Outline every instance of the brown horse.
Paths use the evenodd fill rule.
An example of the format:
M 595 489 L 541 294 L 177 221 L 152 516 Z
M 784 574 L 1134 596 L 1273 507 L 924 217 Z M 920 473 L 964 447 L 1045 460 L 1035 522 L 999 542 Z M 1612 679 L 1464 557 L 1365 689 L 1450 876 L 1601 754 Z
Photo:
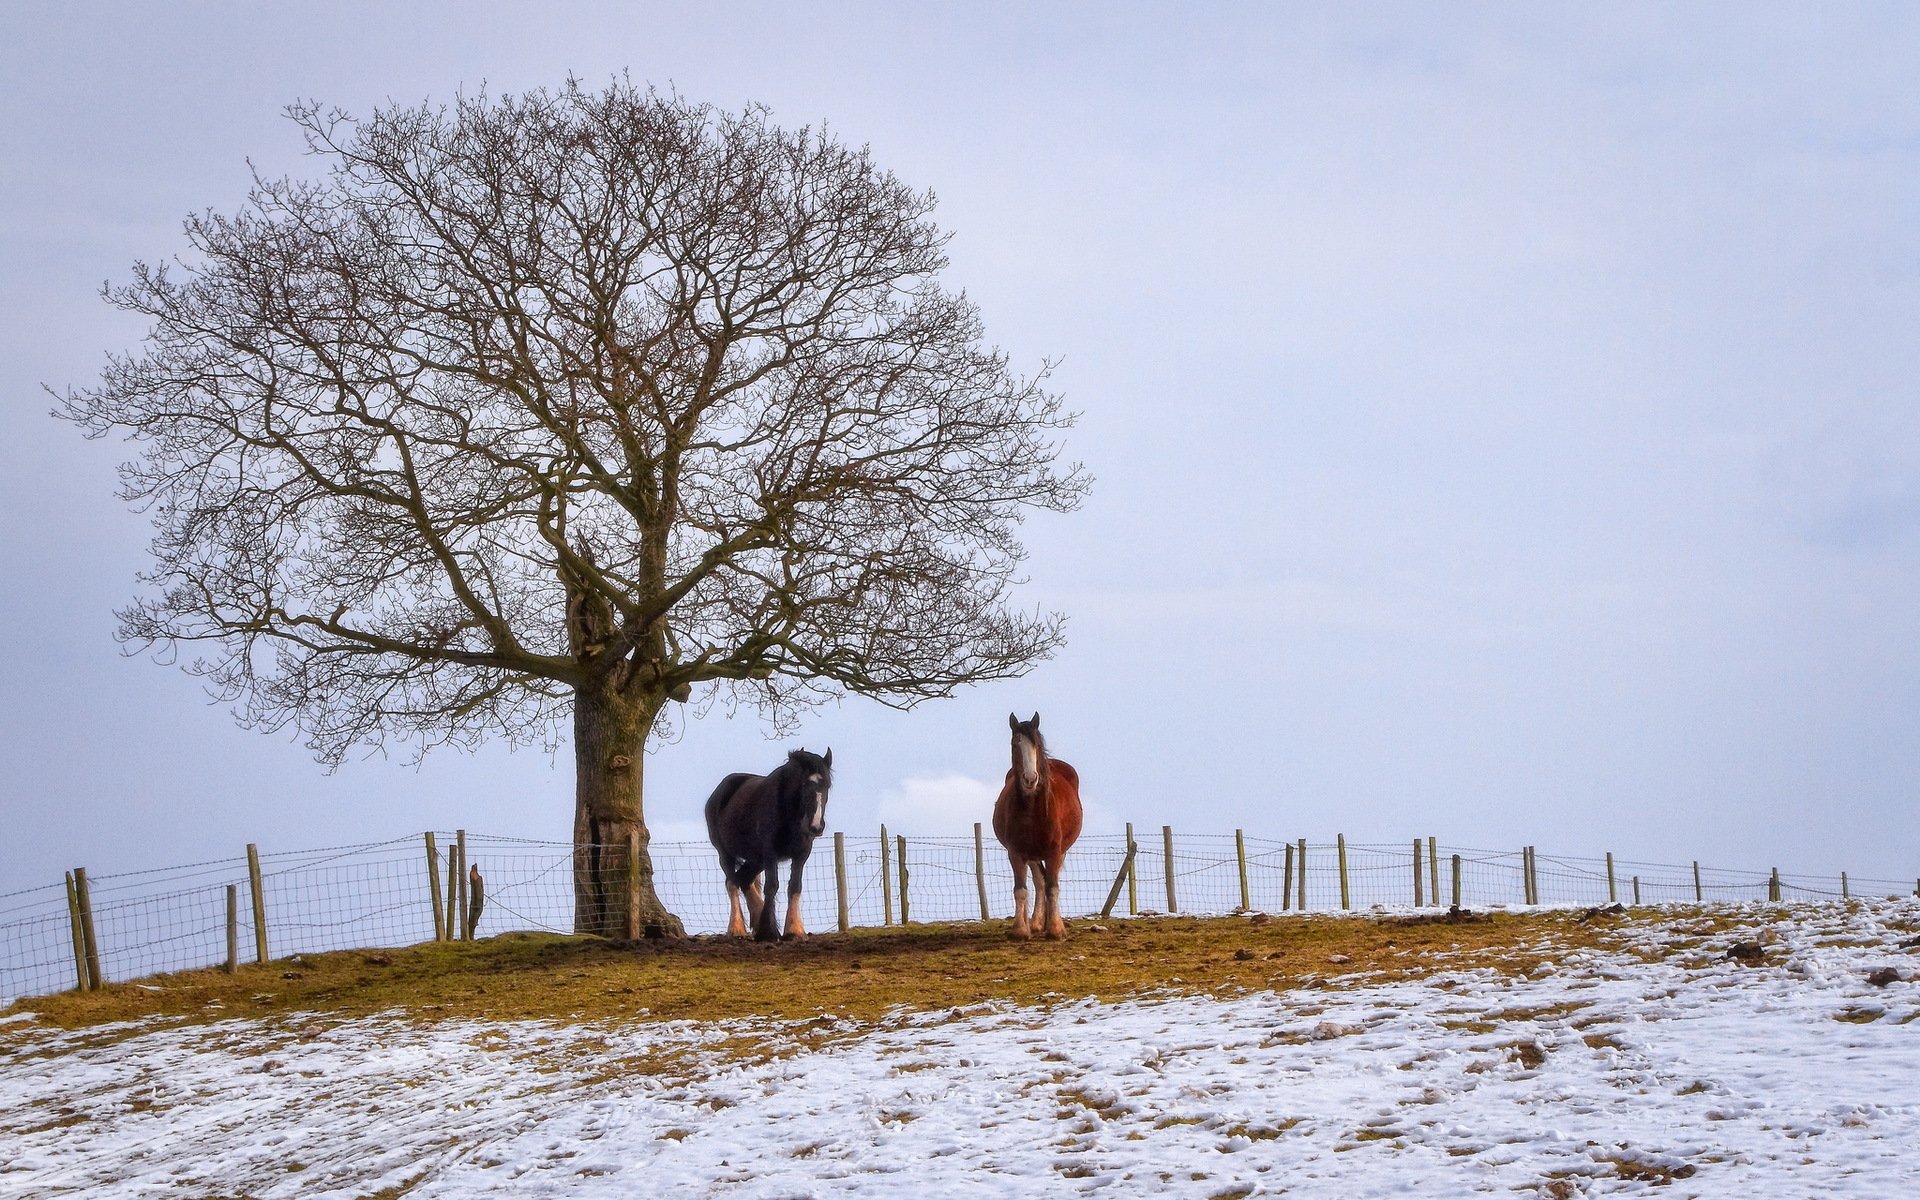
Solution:
M 997 838 L 1007 850 L 1014 881 L 1013 937 L 1026 940 L 1036 931 L 1055 939 L 1066 937 L 1066 926 L 1059 909 L 1059 883 L 1063 858 L 1080 833 L 1082 822 L 1078 773 L 1065 762 L 1050 758 L 1039 729 L 1039 713 L 1023 723 L 1010 713 L 1012 763 L 994 809 L 993 826 Z M 1030 922 L 1027 904 L 1029 871 L 1036 893 Z

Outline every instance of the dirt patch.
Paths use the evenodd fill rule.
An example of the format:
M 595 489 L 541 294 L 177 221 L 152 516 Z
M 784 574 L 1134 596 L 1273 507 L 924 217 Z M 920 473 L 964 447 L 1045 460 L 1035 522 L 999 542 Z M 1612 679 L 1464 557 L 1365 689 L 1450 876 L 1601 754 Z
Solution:
M 1334 988 L 1422 977 L 1467 965 L 1528 973 L 1578 947 L 1604 944 L 1624 922 L 1582 924 L 1565 913 L 1494 914 L 1466 921 L 1283 915 L 1267 919 L 1162 917 L 1080 924 L 1066 944 L 1011 942 L 1004 922 L 924 925 L 818 935 L 801 942 L 764 944 L 715 937 L 618 943 L 591 938 L 517 932 L 470 943 L 428 943 L 406 948 L 307 955 L 243 968 L 235 975 L 208 968 L 112 985 L 100 991 L 28 998 L 16 1005 L 66 1029 L 163 1015 L 200 1023 L 244 1014 L 344 1018 L 399 1011 L 427 1020 L 449 1017 L 512 1019 L 714 1019 L 751 1016 L 868 1020 L 895 1009 L 934 1010 L 998 1001 L 1026 1004 L 1173 993 L 1231 994 L 1302 987 Z

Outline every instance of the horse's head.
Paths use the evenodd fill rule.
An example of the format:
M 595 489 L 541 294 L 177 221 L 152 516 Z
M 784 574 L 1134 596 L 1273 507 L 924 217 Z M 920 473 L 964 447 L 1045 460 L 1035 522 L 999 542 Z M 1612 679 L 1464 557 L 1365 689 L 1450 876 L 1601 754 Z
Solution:
M 789 752 L 787 766 L 796 779 L 793 793 L 801 821 L 810 837 L 819 837 L 825 832 L 825 815 L 831 781 L 832 752 L 830 747 L 823 756 L 800 750 Z
M 1024 792 L 1031 793 L 1041 785 L 1042 765 L 1046 756 L 1045 743 L 1039 728 L 1040 718 L 1037 711 L 1028 721 L 1021 721 L 1013 714 L 1009 713 L 1009 723 L 1012 734 L 1011 742 L 1012 768 Z

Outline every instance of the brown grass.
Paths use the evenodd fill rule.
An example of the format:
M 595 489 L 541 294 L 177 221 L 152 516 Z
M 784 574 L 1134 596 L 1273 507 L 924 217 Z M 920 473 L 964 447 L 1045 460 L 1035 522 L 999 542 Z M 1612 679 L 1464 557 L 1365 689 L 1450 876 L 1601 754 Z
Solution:
M 799 943 L 760 944 L 711 938 L 620 944 L 594 938 L 518 933 L 473 942 L 308 955 L 243 967 L 234 975 L 208 968 L 111 985 L 100 991 L 28 998 L 16 1005 L 66 1029 L 158 1015 L 196 1021 L 271 1014 L 311 1014 L 343 1018 L 398 1011 L 423 1019 L 715 1019 L 744 1016 L 872 1018 L 892 1009 L 941 1009 L 992 1000 L 1034 1003 L 1081 997 L 1116 998 L 1173 991 L 1219 994 L 1407 978 L 1468 966 L 1527 972 L 1572 948 L 1604 941 L 1609 931 L 1556 914 L 1494 914 L 1490 920 L 1453 924 L 1370 918 L 1161 918 L 1077 923 L 1069 941 L 1011 943 L 1004 922 L 930 925 L 818 935 Z

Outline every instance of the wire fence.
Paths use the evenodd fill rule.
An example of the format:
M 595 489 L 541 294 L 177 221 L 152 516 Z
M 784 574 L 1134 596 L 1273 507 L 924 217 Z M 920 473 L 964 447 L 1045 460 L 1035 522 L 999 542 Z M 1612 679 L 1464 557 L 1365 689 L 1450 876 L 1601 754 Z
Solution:
M 472 934 L 483 937 L 514 930 L 574 931 L 576 849 L 569 843 L 441 832 L 380 842 L 258 856 L 258 903 L 248 856 L 85 879 L 85 930 L 74 879 L 0 896 L 0 1001 L 86 985 L 91 956 L 94 981 L 121 981 L 228 962 L 228 903 L 232 888 L 239 961 L 252 962 L 264 941 L 269 959 L 334 950 L 403 946 L 461 934 L 454 847 L 483 875 L 485 900 Z M 1113 914 L 1332 911 L 1380 907 L 1642 904 L 1820 900 L 1920 892 L 1920 881 L 1817 876 L 1668 864 L 1447 847 L 1429 840 L 1397 844 L 1313 843 L 1228 835 L 1167 835 L 1139 839 L 1129 868 L 1127 835 L 1083 836 L 1066 861 L 1060 907 L 1069 917 L 1098 914 L 1111 902 Z M 801 914 L 812 932 L 838 929 L 843 902 L 848 927 L 1006 918 L 1012 913 L 1011 874 L 1005 855 L 990 837 L 889 837 L 882 834 L 839 838 L 842 871 L 836 871 L 835 838 L 820 841 L 806 872 Z M 729 903 L 713 849 L 702 843 L 653 843 L 651 853 L 656 891 L 692 934 L 718 933 L 728 926 Z

